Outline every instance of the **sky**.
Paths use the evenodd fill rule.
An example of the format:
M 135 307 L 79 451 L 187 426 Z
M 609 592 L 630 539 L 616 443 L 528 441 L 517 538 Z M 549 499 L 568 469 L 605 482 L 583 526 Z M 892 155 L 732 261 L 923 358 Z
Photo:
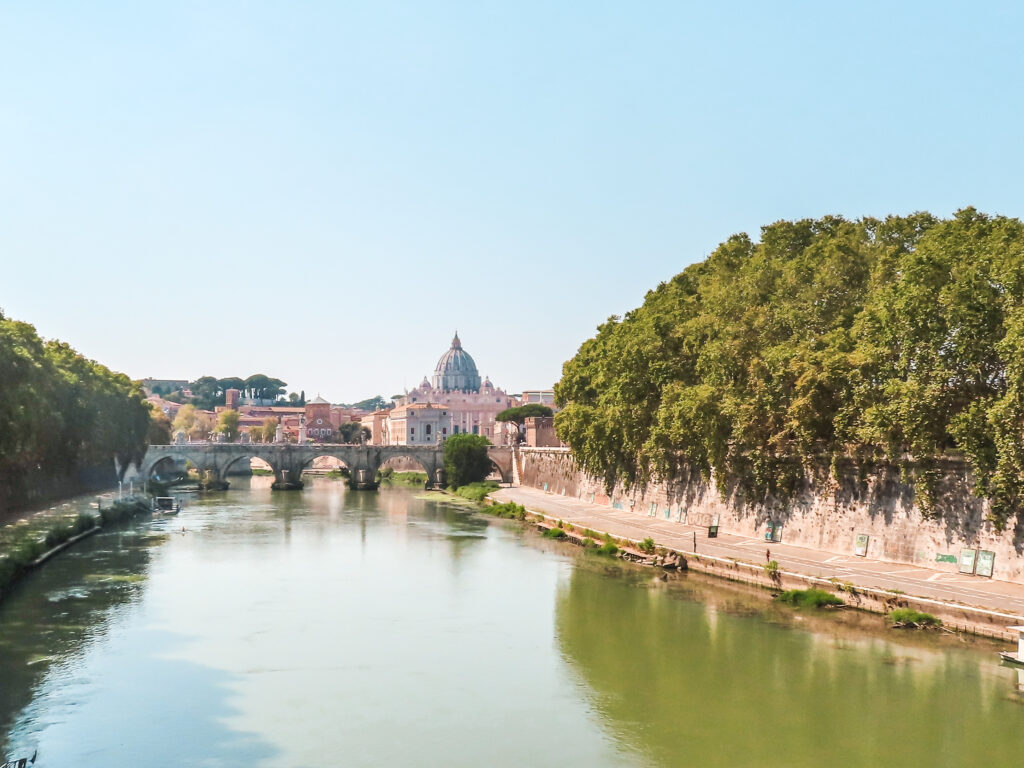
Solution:
M 777 221 L 838 214 L 853 218 L 928 210 L 943 217 L 966 205 L 1018 218 L 1024 211 L 1024 59 L 1020 44 L 1024 4 L 915 2 L 432 2 L 40 2 L 9 0 L 0 5 L 0 309 L 132 378 L 244 377 L 260 371 L 338 403 L 395 394 L 429 376 L 456 329 L 483 374 L 510 392 L 553 386 L 565 362 L 606 318 L 640 305 L 646 292 L 706 256 L 727 237 Z

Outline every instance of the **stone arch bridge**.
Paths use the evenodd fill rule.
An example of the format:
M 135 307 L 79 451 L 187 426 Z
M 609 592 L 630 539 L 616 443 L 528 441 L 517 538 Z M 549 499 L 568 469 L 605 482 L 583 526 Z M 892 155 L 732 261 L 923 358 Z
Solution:
M 347 466 L 350 472 L 349 486 L 354 489 L 377 489 L 376 473 L 389 459 L 401 457 L 410 458 L 421 464 L 429 479 L 428 484 L 433 487 L 447 486 L 444 468 L 444 447 L 412 446 L 383 446 L 348 444 L 304 444 L 186 443 L 167 445 L 151 445 L 138 466 L 142 481 L 148 481 L 160 464 L 169 461 L 179 465 L 187 461 L 201 471 L 210 473 L 213 487 L 228 488 L 227 474 L 230 467 L 238 462 L 256 458 L 263 460 L 272 468 L 275 478 L 274 489 L 299 489 L 304 486 L 300 475 L 318 457 L 325 456 L 337 458 Z M 512 448 L 488 447 L 489 458 L 504 482 L 512 483 Z

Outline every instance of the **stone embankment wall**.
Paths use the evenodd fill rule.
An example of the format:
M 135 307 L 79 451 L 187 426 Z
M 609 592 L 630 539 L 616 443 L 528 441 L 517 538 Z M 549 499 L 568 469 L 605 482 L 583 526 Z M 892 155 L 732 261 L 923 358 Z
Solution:
M 763 538 L 770 524 L 781 525 L 781 542 L 855 556 L 857 535 L 868 535 L 866 556 L 957 573 L 961 549 L 987 550 L 995 553 L 993 578 L 1024 583 L 1024 522 L 1012 521 L 1002 533 L 985 520 L 986 504 L 971 493 L 971 474 L 963 462 L 947 460 L 936 513 L 927 518 L 915 504 L 913 488 L 901 479 L 897 469 L 884 466 L 862 480 L 852 466 L 828 485 L 812 483 L 792 501 L 775 504 L 745 504 L 734 492 L 723 496 L 712 481 L 705 481 L 697 472 L 685 481 L 655 484 L 626 491 L 618 486 L 609 494 L 601 480 L 582 473 L 567 449 L 524 448 L 519 452 L 520 484 L 652 517 L 703 526 L 711 525 L 717 515 L 720 531 Z

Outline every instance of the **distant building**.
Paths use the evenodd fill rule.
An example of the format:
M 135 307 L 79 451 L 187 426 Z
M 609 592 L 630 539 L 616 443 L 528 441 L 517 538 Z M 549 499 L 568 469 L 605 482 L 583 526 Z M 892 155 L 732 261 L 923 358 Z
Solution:
M 449 349 L 440 358 L 430 381 L 425 377 L 418 387 L 395 399 L 395 407 L 389 411 L 380 411 L 363 418 L 363 424 L 371 431 L 371 441 L 375 444 L 437 444 L 453 434 L 468 433 L 482 435 L 498 445 L 505 444 L 504 432 L 495 425 L 495 414 L 518 404 L 517 400 L 492 384 L 488 378 L 481 378 L 474 360 L 464 349 L 456 332 Z
M 526 390 L 520 395 L 520 400 L 523 405 L 532 404 L 538 404 L 548 406 L 555 410 L 555 401 L 553 389 L 545 389 L 543 390 Z
M 557 437 L 554 426 L 554 418 L 550 416 L 539 416 L 525 418 L 525 445 L 532 447 L 560 447 L 565 444 Z

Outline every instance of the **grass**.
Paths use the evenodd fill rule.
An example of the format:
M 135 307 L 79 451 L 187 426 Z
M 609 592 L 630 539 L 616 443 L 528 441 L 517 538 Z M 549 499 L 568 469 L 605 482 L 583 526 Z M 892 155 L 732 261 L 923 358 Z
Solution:
M 273 470 L 262 468 L 253 468 L 251 471 L 253 476 L 273 476 L 274 474 Z
M 25 533 L 22 538 L 11 543 L 0 557 L 0 595 L 4 594 L 11 585 L 26 572 L 41 555 L 73 537 L 94 527 L 101 522 L 105 525 L 118 523 L 150 508 L 146 500 L 132 498 L 116 502 L 100 510 L 99 516 L 82 511 L 72 522 L 55 521 L 45 532 L 37 530 Z
M 326 473 L 325 477 L 332 479 L 346 479 L 350 477 L 350 473 L 348 469 L 344 468 L 335 468 Z
M 619 549 L 616 544 L 611 541 L 605 541 L 601 546 L 597 548 L 596 552 L 601 555 L 612 556 L 616 555 L 618 553 Z
M 889 614 L 889 618 L 893 623 L 893 627 L 912 627 L 917 628 L 934 627 L 938 627 L 942 625 L 942 621 L 933 615 L 928 613 L 920 612 L 914 609 L 908 608 L 900 608 L 893 611 Z
M 844 605 L 844 601 L 836 595 L 826 591 L 813 588 L 801 590 L 795 589 L 785 591 L 776 596 L 779 601 L 799 607 L 816 608 Z
M 498 483 L 491 481 L 486 481 L 482 482 L 477 482 L 462 486 L 454 490 L 454 494 L 472 501 L 481 502 L 490 493 L 500 487 Z
M 566 533 L 564 529 L 560 527 L 555 527 L 545 531 L 542 535 L 544 538 L 553 539 L 560 539 L 565 537 Z
M 513 519 L 522 521 L 526 519 L 526 511 L 524 506 L 511 502 L 496 504 L 484 508 L 483 511 L 489 514 L 506 519 Z
M 762 566 L 766 575 L 770 578 L 774 580 L 778 578 L 779 570 L 779 565 L 777 561 L 772 560 Z
M 428 481 L 428 475 L 423 472 L 410 471 L 406 472 L 393 472 L 389 467 L 377 474 L 380 482 L 395 485 L 399 485 L 423 488 Z
M 646 554 L 653 554 L 655 551 L 655 543 L 653 539 L 648 537 L 638 544 L 639 550 Z

